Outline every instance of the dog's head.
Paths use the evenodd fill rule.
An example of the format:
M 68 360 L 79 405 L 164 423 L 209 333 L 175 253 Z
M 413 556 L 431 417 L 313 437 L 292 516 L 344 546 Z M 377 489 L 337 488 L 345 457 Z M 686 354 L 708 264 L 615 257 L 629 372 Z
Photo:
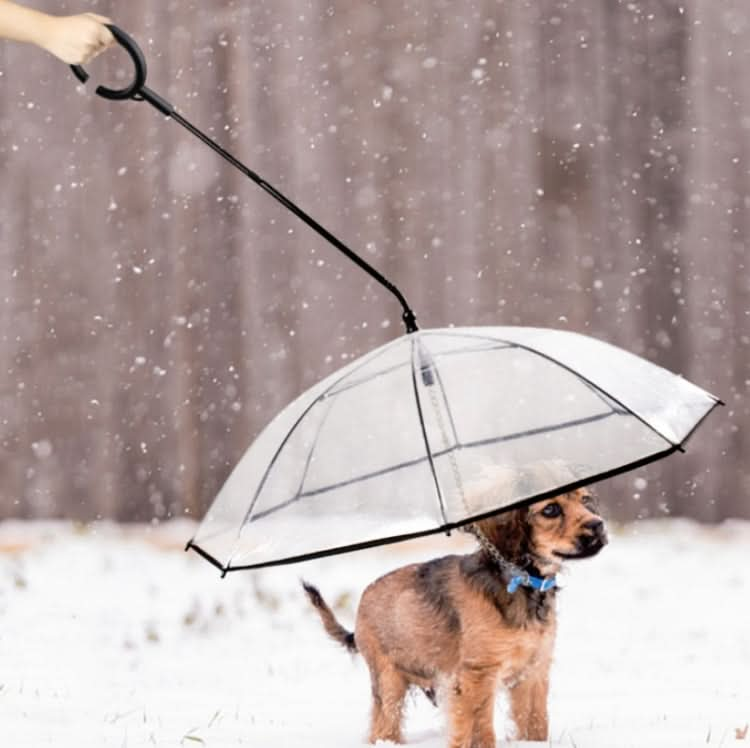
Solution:
M 607 542 L 607 537 L 604 522 L 598 512 L 594 498 L 586 487 L 565 494 L 533 504 L 526 509 L 526 522 L 530 529 L 530 550 L 535 558 L 546 563 L 557 564 L 565 560 L 586 558 L 597 554 Z
M 524 567 L 532 563 L 542 575 L 556 574 L 564 560 L 588 558 L 595 555 L 608 543 L 604 522 L 597 509 L 595 500 L 587 487 L 576 490 L 483 520 L 477 523 L 479 527 L 505 558 Z

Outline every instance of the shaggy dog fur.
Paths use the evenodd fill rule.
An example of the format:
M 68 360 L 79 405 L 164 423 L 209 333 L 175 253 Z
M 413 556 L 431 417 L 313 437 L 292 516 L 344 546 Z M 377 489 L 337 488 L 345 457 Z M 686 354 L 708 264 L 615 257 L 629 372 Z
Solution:
M 519 740 L 548 740 L 548 679 L 556 627 L 555 604 L 558 589 L 541 592 L 522 585 L 512 594 L 507 589 L 508 580 L 489 553 L 481 549 L 470 555 L 450 556 L 400 568 L 374 581 L 363 593 L 358 610 L 354 634 L 342 628 L 316 588 L 303 582 L 306 592 L 331 637 L 352 652 L 361 652 L 370 670 L 372 689 L 370 741 L 389 740 L 401 744 L 404 698 L 411 687 L 421 688 L 432 701 L 448 709 L 450 748 L 494 748 L 493 710 L 496 689 L 507 688 Z M 594 556 L 607 542 L 604 526 L 587 489 L 581 489 L 476 523 L 503 557 L 536 577 L 556 575 L 564 560 Z

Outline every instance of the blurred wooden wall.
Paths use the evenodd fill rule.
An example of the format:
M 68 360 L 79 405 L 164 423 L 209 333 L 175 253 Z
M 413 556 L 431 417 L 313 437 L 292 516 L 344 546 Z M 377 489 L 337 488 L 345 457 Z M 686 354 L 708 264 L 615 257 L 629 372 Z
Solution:
M 611 512 L 622 519 L 669 513 L 709 520 L 750 516 L 749 410 L 750 284 L 747 262 L 750 144 L 750 9 L 744 1 L 511 0 L 368 2 L 269 0 L 213 2 L 45 2 L 35 6 L 60 13 L 89 9 L 110 15 L 140 42 L 149 62 L 149 85 L 395 280 L 408 296 L 423 326 L 525 324 L 577 330 L 614 342 L 682 374 L 726 400 L 681 455 L 601 487 Z M 352 357 L 401 333 L 398 305 L 324 242 L 185 132 L 144 104 L 108 102 L 79 87 L 66 67 L 38 50 L 3 42 L 0 46 L 0 285 L 0 516 L 147 519 L 201 513 L 259 428 L 296 394 Z M 114 83 L 130 74 L 126 56 L 117 50 L 90 67 L 94 79 Z

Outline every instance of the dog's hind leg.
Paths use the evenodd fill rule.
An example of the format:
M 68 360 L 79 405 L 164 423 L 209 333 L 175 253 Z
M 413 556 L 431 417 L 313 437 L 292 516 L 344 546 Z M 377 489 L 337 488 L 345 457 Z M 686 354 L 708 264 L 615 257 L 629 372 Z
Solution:
M 408 683 L 404 675 L 390 664 L 377 671 L 371 667 L 372 693 L 373 700 L 369 741 L 373 743 L 379 740 L 386 740 L 396 743 L 403 743 L 401 727 L 403 717 L 404 701 L 408 687 Z

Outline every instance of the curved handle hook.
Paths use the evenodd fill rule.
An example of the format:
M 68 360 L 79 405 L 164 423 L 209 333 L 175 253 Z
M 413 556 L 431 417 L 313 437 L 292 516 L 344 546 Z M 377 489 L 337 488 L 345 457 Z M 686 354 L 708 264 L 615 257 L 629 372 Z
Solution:
M 136 42 L 124 31 L 113 24 L 106 24 L 116 41 L 129 53 L 134 65 L 134 77 L 131 84 L 121 89 L 112 89 L 101 85 L 96 88 L 96 94 L 104 98 L 115 100 L 123 100 L 136 97 L 144 86 L 147 72 L 146 62 L 143 54 Z M 90 76 L 81 65 L 72 65 L 71 68 L 78 80 L 85 84 Z

